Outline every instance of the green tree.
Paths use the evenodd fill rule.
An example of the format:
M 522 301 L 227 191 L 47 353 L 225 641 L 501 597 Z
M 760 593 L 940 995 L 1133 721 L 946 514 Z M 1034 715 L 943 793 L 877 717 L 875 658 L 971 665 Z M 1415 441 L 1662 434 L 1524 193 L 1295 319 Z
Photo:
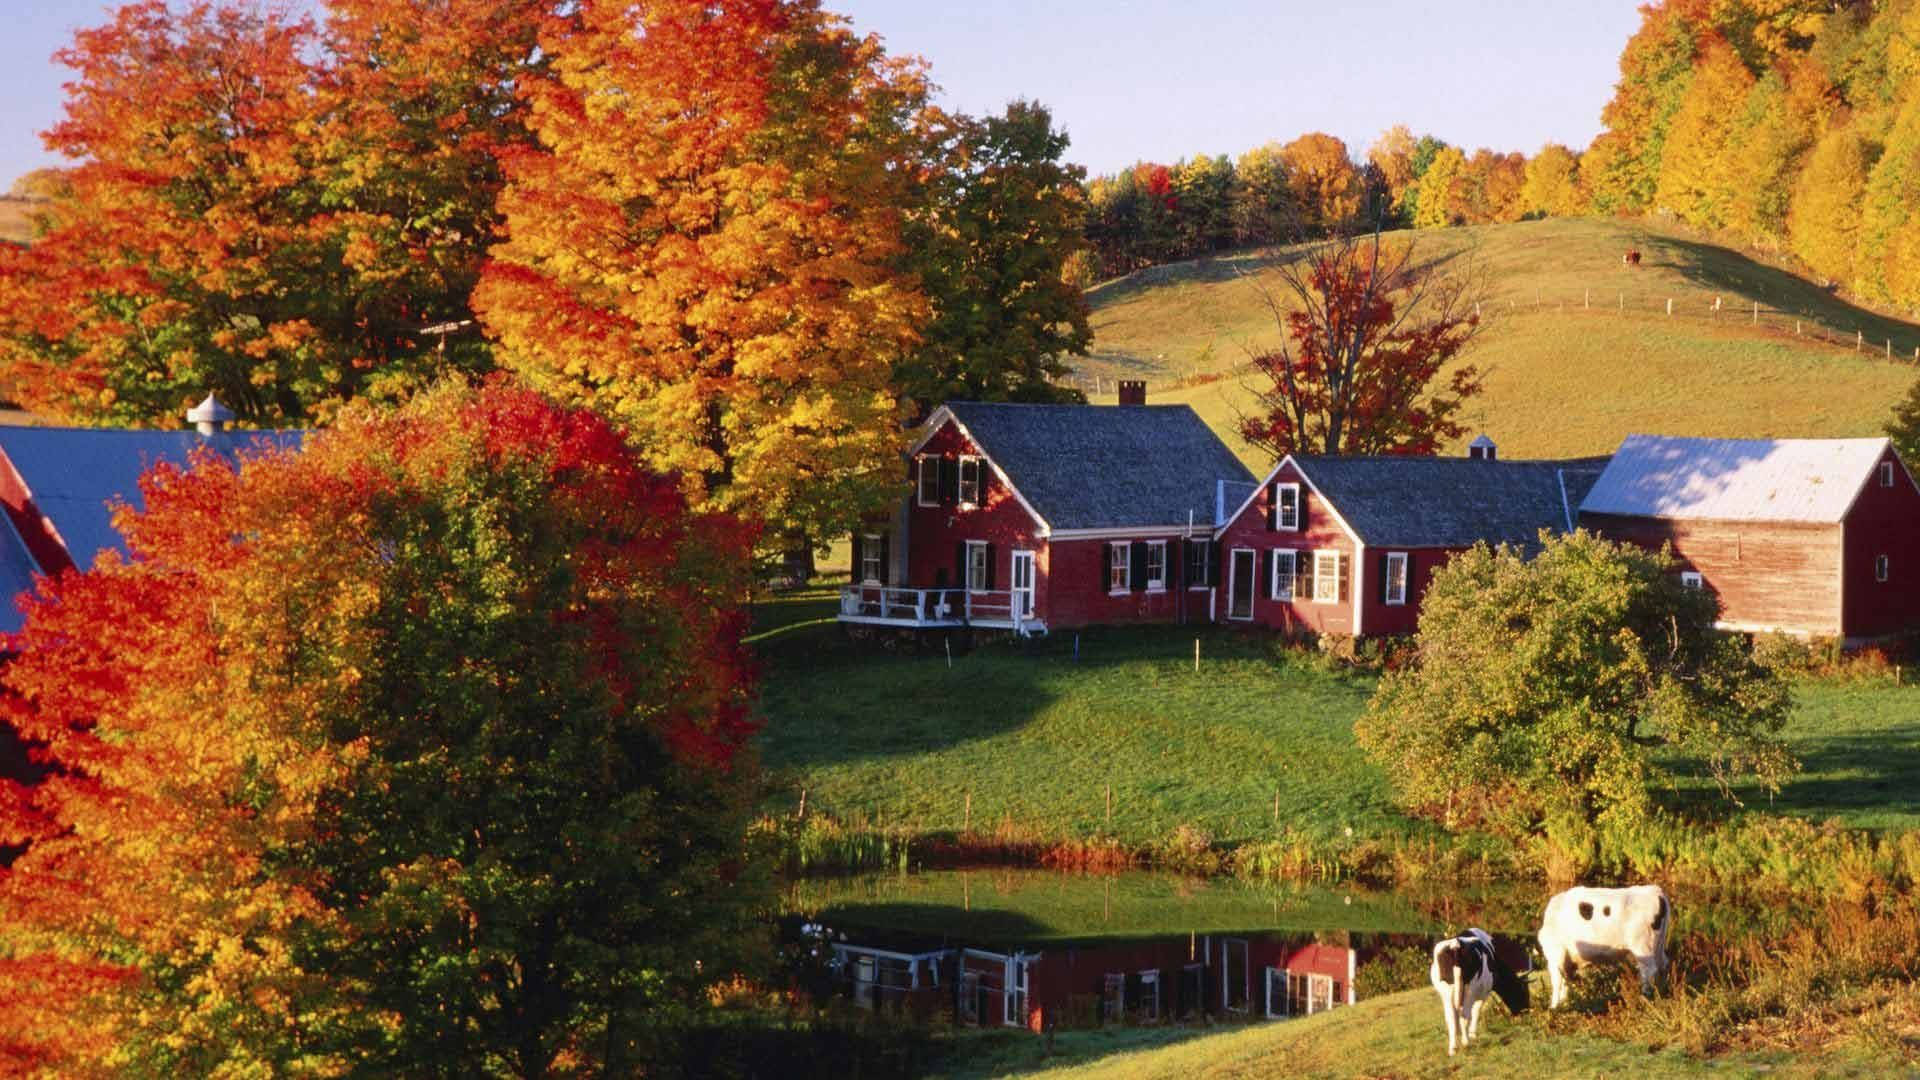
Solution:
M 1281 242 L 1288 237 L 1288 225 L 1297 215 L 1293 207 L 1292 192 L 1280 143 L 1269 142 L 1244 153 L 1236 161 L 1232 211 L 1236 241 L 1242 244 L 1269 245 Z
M 1529 559 L 1513 548 L 1481 545 L 1455 556 L 1435 574 L 1422 600 L 1415 665 L 1384 677 L 1355 729 L 1362 748 L 1393 777 L 1399 801 L 1412 811 L 1455 823 L 1494 813 L 1575 814 L 1587 821 L 1629 823 L 1653 811 L 1653 788 L 1681 763 L 1704 770 L 1726 787 L 1736 776 L 1751 775 L 1771 791 L 1796 767 L 1778 736 L 1789 710 L 1789 689 L 1779 677 L 1756 664 L 1741 638 L 1715 630 L 1718 606 L 1712 592 L 1682 586 L 1668 557 L 1605 541 L 1581 531 L 1567 537 L 1542 533 L 1540 553 Z
M 1892 416 L 1884 429 L 1896 450 L 1909 469 L 1920 468 L 1920 379 L 1917 379 L 1903 399 L 1895 406 Z
M 1235 180 L 1233 163 L 1224 155 L 1212 156 L 1201 154 L 1176 164 L 1173 180 L 1183 257 L 1196 257 L 1224 249 L 1233 242 L 1233 211 L 1232 198 Z
M 1061 162 L 1069 142 L 1042 105 L 1018 100 L 1000 115 L 978 120 L 959 116 L 930 176 L 926 204 L 910 220 L 905 231 L 906 247 L 932 311 L 918 346 L 902 357 L 893 370 L 896 390 L 921 415 L 944 400 L 1019 401 L 1077 400 L 1078 393 L 1052 382 L 1070 372 L 1065 357 L 1086 355 L 1091 338 L 1088 306 L 1081 290 L 1065 280 L 1068 261 L 1086 246 L 1081 168 Z

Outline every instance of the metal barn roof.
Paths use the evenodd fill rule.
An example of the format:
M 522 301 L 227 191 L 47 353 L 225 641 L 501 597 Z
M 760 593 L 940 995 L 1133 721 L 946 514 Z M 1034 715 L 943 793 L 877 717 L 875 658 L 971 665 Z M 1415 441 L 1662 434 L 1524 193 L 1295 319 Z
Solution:
M 1685 519 L 1827 523 L 1839 523 L 1889 445 L 1885 438 L 1829 439 L 1722 439 L 1632 434 L 1626 438 L 1579 509 L 1589 513 Z
M 954 403 L 945 406 L 1053 530 L 1184 525 L 1189 519 L 1206 528 L 1214 521 L 1217 481 L 1252 485 L 1256 478 L 1187 405 L 1114 406 Z
M 27 487 L 38 510 L 52 523 L 78 569 L 88 569 L 102 550 L 126 551 L 123 539 L 112 524 L 111 513 L 116 501 L 140 507 L 139 477 L 150 467 L 162 461 L 185 465 L 192 451 L 204 445 L 230 457 L 249 450 L 299 446 L 304 431 L 227 431 L 204 436 L 193 431 L 163 431 L 29 427 L 0 427 L 0 449 Z

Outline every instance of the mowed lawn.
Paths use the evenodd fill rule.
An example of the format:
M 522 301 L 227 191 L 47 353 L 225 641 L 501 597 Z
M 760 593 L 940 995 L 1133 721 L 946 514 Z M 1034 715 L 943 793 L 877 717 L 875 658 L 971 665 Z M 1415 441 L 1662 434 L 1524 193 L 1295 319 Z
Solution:
M 953 1080 L 1017 1077 L 1045 1080 L 1252 1080 L 1271 1077 L 1536 1078 L 1767 1076 L 1795 1078 L 1906 1076 L 1897 1049 L 1855 1042 L 1817 1051 L 1723 1054 L 1701 1059 L 1672 1048 L 1654 1048 L 1577 1031 L 1566 1017 L 1552 1020 L 1537 1010 L 1515 1020 L 1494 1004 L 1483 1019 L 1481 1038 L 1469 1051 L 1448 1059 L 1438 999 L 1432 990 L 1424 989 L 1391 994 L 1305 1018 L 1233 1028 L 1117 1028 L 1059 1033 L 1050 1059 L 1038 1036 L 992 1033 L 961 1041 L 949 1070 L 933 1074 Z
M 845 643 L 832 629 L 807 628 L 766 641 L 764 758 L 796 789 L 805 787 L 810 806 L 839 816 L 927 830 L 992 829 L 1006 823 L 1053 838 L 1112 836 L 1133 844 L 1163 840 L 1186 824 L 1217 840 L 1244 841 L 1274 834 L 1277 796 L 1280 826 L 1321 832 L 1349 828 L 1365 833 L 1397 828 L 1383 774 L 1354 751 L 1350 727 L 1372 689 L 1369 677 L 1331 673 L 1259 636 L 1177 628 L 1084 631 L 1076 660 L 1072 632 L 1029 643 L 1001 641 L 951 659 L 936 650 L 905 654 Z M 1200 669 L 1192 661 L 1196 636 L 1201 644 Z
M 1353 742 L 1352 725 L 1373 689 L 1371 676 L 1333 670 L 1262 635 L 1175 627 L 1084 631 L 1076 660 L 1072 632 L 1029 643 L 1002 641 L 948 659 L 938 648 L 901 652 L 845 641 L 835 626 L 814 624 L 772 633 L 756 643 L 763 665 L 764 756 L 790 802 L 805 788 L 811 810 L 920 831 L 992 830 L 1006 823 L 1042 840 L 1112 836 L 1133 845 L 1164 841 L 1183 824 L 1229 844 L 1261 839 L 1287 828 L 1324 836 L 1352 828 L 1359 836 L 1404 832 L 1413 826 L 1391 807 L 1386 775 L 1365 760 Z M 1866 828 L 1920 828 L 1920 687 L 1810 682 L 1796 687 L 1796 708 L 1784 736 L 1806 767 L 1774 798 L 1750 787 L 1736 790 L 1751 811 L 1791 814 Z M 761 609 L 763 629 L 831 615 L 831 601 L 819 593 Z M 1718 798 L 1705 782 L 1681 785 L 1682 800 Z M 1195 637 L 1201 642 L 1201 670 L 1192 667 Z

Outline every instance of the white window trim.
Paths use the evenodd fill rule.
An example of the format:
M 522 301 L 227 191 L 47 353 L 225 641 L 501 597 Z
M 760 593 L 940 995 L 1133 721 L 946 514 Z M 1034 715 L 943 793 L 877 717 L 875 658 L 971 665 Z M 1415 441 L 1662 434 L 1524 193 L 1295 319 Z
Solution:
M 1340 562 L 1341 552 L 1337 549 L 1318 549 L 1313 552 L 1314 561 L 1314 571 L 1313 576 L 1314 594 L 1310 601 L 1317 604 L 1339 604 Z M 1326 570 L 1323 566 L 1322 559 L 1332 560 L 1332 570 Z M 1321 595 L 1323 590 L 1327 591 L 1331 594 L 1324 599 Z
M 1410 584 L 1410 558 L 1407 552 L 1387 552 L 1386 559 L 1385 604 L 1393 606 L 1405 606 Z M 1393 585 L 1395 577 L 1393 568 L 1396 561 L 1400 564 L 1400 588 L 1398 597 L 1394 594 Z
M 957 480 L 958 485 L 957 502 L 962 508 L 976 508 L 980 503 L 981 482 L 984 469 L 984 460 L 978 455 L 960 455 L 958 459 Z M 967 472 L 970 464 L 973 469 L 972 495 L 968 494 Z
M 1112 541 L 1108 543 L 1107 570 L 1109 596 L 1120 596 L 1131 592 L 1131 550 L 1132 546 L 1130 541 Z M 1123 554 L 1118 564 L 1124 568 L 1122 572 L 1122 583 L 1118 588 L 1113 585 L 1113 574 L 1116 564 L 1113 553 L 1117 549 Z
M 981 586 L 975 588 L 973 575 L 975 549 L 986 552 L 989 542 L 980 540 L 964 540 L 966 551 L 966 565 L 963 571 L 965 575 L 964 585 L 967 593 L 985 593 L 987 576 L 985 559 L 982 560 Z
M 1154 554 L 1157 549 L 1159 556 L 1160 572 L 1158 578 L 1148 576 L 1145 586 L 1146 592 L 1165 592 L 1167 587 L 1167 542 L 1163 540 L 1147 541 L 1147 573 L 1151 575 L 1154 562 Z
M 1881 583 L 1888 582 L 1890 575 L 1890 559 L 1888 555 L 1882 554 L 1876 556 L 1875 563 L 1875 581 Z
M 1278 531 L 1299 532 L 1302 527 L 1301 516 L 1301 485 L 1297 483 L 1276 484 L 1274 493 L 1275 503 L 1275 524 Z M 1280 517 L 1284 504 L 1281 500 L 1281 493 L 1290 490 L 1293 494 L 1293 522 L 1290 526 Z
M 916 457 L 917 466 L 915 502 L 918 507 L 937 507 L 939 503 L 939 456 L 922 454 Z M 926 499 L 928 472 L 930 465 L 932 469 L 934 496 L 931 501 Z
M 1272 561 L 1269 582 L 1269 597 L 1270 601 L 1291 603 L 1294 599 L 1294 586 L 1297 579 L 1297 561 L 1300 553 L 1295 549 L 1272 549 L 1271 556 Z M 1287 556 L 1289 568 L 1285 595 L 1281 595 L 1279 585 L 1281 577 L 1280 564 L 1282 555 Z
M 1683 587 L 1696 590 L 1704 589 L 1704 582 L 1703 577 L 1698 571 L 1681 571 L 1680 580 Z
M 1880 486 L 1884 488 L 1892 488 L 1895 483 L 1895 474 L 1894 465 L 1891 461 L 1880 463 L 1879 470 Z
M 860 570 L 862 577 L 862 584 L 868 586 L 878 586 L 882 583 L 879 578 L 866 576 L 866 564 L 870 561 L 884 572 L 884 567 L 881 557 L 878 553 L 882 535 L 865 532 L 862 536 L 862 564 Z

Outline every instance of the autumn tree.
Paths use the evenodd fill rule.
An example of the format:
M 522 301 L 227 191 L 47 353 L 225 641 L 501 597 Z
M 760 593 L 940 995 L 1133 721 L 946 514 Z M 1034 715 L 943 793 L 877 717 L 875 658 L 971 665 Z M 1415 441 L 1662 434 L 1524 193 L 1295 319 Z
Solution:
M 31 251 L 0 252 L 0 368 L 23 403 L 48 416 L 87 422 L 172 424 L 182 407 L 213 389 L 248 421 L 270 424 L 312 421 L 360 393 L 401 393 L 446 369 L 484 371 L 490 354 L 477 335 L 423 332 L 469 319 L 468 295 L 493 232 L 499 148 L 525 138 L 512 88 L 534 65 L 531 28 L 548 4 L 525 0 L 452 0 L 422 6 L 391 0 L 336 0 L 325 24 L 227 0 L 178 5 L 145 0 L 122 7 L 106 25 L 83 31 L 57 58 L 74 71 L 63 119 L 46 134 L 48 145 L 71 160 L 45 209 L 46 229 Z
M 1896 404 L 1890 419 L 1884 429 L 1895 449 L 1910 470 L 1920 466 L 1920 379 L 1916 379 L 1904 398 Z
M 1654 202 L 1658 208 L 1668 210 L 1689 223 L 1705 229 L 1722 229 L 1731 222 L 1737 190 L 1752 179 L 1736 172 L 1734 149 L 1743 130 L 1738 126 L 1755 80 L 1731 47 L 1717 38 L 1707 39 L 1686 90 L 1669 123 L 1657 177 Z
M 1066 280 L 1066 262 L 1084 248 L 1082 169 L 1061 161 L 1069 143 L 1041 104 L 1015 101 L 1001 114 L 982 119 L 954 116 L 944 124 L 923 202 L 906 225 L 906 249 L 931 309 L 919 345 L 903 355 L 894 368 L 893 384 L 915 413 L 923 415 L 945 400 L 1044 401 L 1077 399 L 1079 393 L 1053 384 L 1069 372 L 1066 357 L 1086 354 L 1092 336 L 1084 293 Z
M 1410 130 L 1403 124 L 1396 124 L 1384 131 L 1367 150 L 1367 162 L 1377 169 L 1391 206 L 1401 223 L 1410 223 L 1408 193 L 1417 180 L 1414 158 L 1417 143 Z
M 1360 175 L 1343 141 L 1332 135 L 1316 132 L 1303 135 L 1286 144 L 1281 151 L 1300 230 L 1308 235 L 1322 235 L 1345 226 L 1359 218 L 1365 209 L 1361 203 L 1363 192 Z
M 1393 777 L 1396 799 L 1406 808 L 1456 825 L 1497 815 L 1508 821 L 1569 816 L 1584 822 L 1636 823 L 1652 813 L 1655 788 L 1680 771 L 1704 773 L 1727 787 L 1747 777 L 1774 791 L 1796 766 L 1778 735 L 1789 713 L 1790 692 L 1780 676 L 1756 664 L 1745 641 L 1715 628 L 1719 605 L 1711 592 L 1683 587 L 1666 556 L 1608 542 L 1582 531 L 1566 537 L 1543 533 L 1538 554 L 1481 545 L 1453 557 L 1435 574 L 1422 598 L 1414 664 L 1384 676 L 1354 732 L 1365 753 Z
M 1920 89 L 1911 90 L 1886 135 L 1883 149 L 1864 185 L 1857 240 L 1855 278 L 1858 288 L 1870 299 L 1905 304 L 1920 303 Z
M 1816 64 L 1804 63 L 1785 78 L 1772 70 L 1757 81 L 1748 95 L 1736 133 L 1731 172 L 1742 179 L 1732 187 L 1728 225 L 1747 243 L 1774 250 L 1785 245 L 1793 180 L 1801 170 L 1824 115 L 1827 82 Z
M 1282 150 L 1278 143 L 1270 142 L 1243 153 L 1235 162 L 1235 182 L 1232 211 L 1236 241 L 1242 244 L 1269 245 L 1281 242 L 1289 236 L 1289 223 L 1297 219 Z
M 1480 325 L 1473 308 L 1479 285 L 1473 269 L 1452 269 L 1419 257 L 1412 243 L 1385 243 L 1377 232 L 1365 237 L 1345 235 L 1313 247 L 1275 268 L 1280 287 L 1262 293 L 1281 337 L 1277 346 L 1250 356 L 1259 384 L 1253 389 L 1261 412 L 1240 418 L 1240 436 L 1277 458 L 1292 452 L 1336 454 L 1430 454 L 1465 432 L 1457 419 L 1464 402 L 1481 390 L 1476 368 L 1454 362 Z
M 1671 0 L 1642 7 L 1642 23 L 1624 48 L 1619 63 L 1621 78 L 1601 115 L 1609 133 L 1618 142 L 1618 154 L 1609 153 L 1603 197 L 1613 211 L 1638 211 L 1652 207 L 1668 130 L 1692 78 L 1699 37 L 1705 27 L 1709 0 Z
M 1582 211 L 1579 187 L 1579 160 L 1570 149 L 1563 145 L 1549 142 L 1526 163 L 1522 192 L 1523 212 L 1552 217 L 1574 216 Z
M 505 384 L 440 387 L 389 413 L 355 405 L 302 449 L 228 461 L 205 451 L 185 470 L 162 465 L 142 481 L 145 510 L 118 515 L 132 555 L 43 583 L 5 676 L 4 716 L 58 767 L 35 786 L 0 786 L 0 838 L 27 848 L 0 880 L 0 1045 L 12 1066 L 62 1074 L 547 1075 L 562 1057 L 575 1068 L 623 1075 L 622 1048 L 748 962 L 761 894 L 741 848 L 754 768 L 740 753 L 752 727 L 737 611 L 751 534 L 731 519 L 692 513 L 674 479 L 647 471 L 606 421 Z
M 1869 143 L 1854 125 L 1833 128 L 1816 143 L 1797 182 L 1788 213 L 1788 235 L 1793 251 L 1815 272 L 1834 282 L 1853 282 L 1860 211 L 1869 172 L 1878 154 L 1878 147 Z
M 1423 173 L 1416 188 L 1414 226 L 1418 228 L 1440 228 L 1462 223 L 1458 208 L 1466 167 L 1466 158 L 1458 148 L 1444 147 L 1439 149 Z
M 588 0 L 567 19 L 548 21 L 539 40 L 550 70 L 524 87 L 539 147 L 508 158 L 509 185 L 500 197 L 509 235 L 482 276 L 473 302 L 508 365 L 551 394 L 597 408 L 621 426 L 653 467 L 680 473 L 696 506 L 753 515 L 787 547 L 842 533 L 896 497 L 903 416 L 890 385 L 894 365 L 916 345 L 928 306 L 905 262 L 901 239 L 909 168 L 920 149 L 909 126 L 926 98 L 917 68 L 887 58 L 875 39 L 857 37 L 811 0 L 665 0 L 643 6 Z

